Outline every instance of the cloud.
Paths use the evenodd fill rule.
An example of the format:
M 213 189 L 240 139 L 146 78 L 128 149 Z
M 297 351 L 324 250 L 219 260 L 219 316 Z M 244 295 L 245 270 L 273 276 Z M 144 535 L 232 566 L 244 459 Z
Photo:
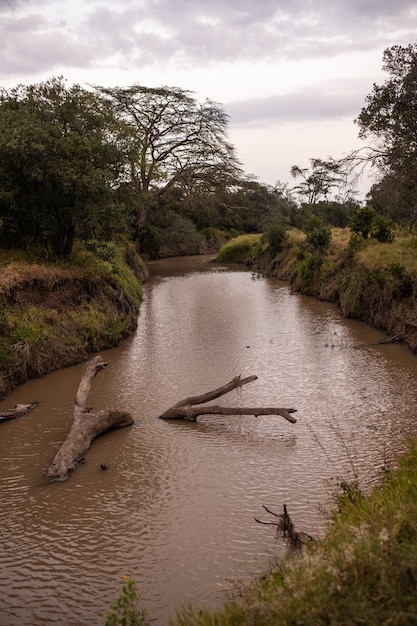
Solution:
M 291 3 L 271 0 L 259 0 L 255 2 L 247 0 L 206 0 L 195 2 L 188 0 L 151 0 L 133 4 L 121 1 L 113 14 L 116 23 L 122 20 L 129 31 L 134 26 L 137 33 L 148 32 L 150 26 L 155 34 L 153 52 L 158 59 L 160 54 L 165 55 L 167 51 L 160 43 L 161 39 L 168 38 L 171 43 L 170 49 L 172 58 L 180 59 L 187 64 L 205 64 L 246 59 L 254 60 L 289 59 L 323 56 L 344 50 L 365 50 L 384 43 L 387 32 L 394 31 L 403 37 L 415 37 L 415 27 L 417 11 L 413 0 L 401 0 L 397 3 L 376 0 L 347 2 L 343 0 L 334 0 L 331 4 L 326 0 L 296 0 Z M 98 15 L 107 5 L 98 4 L 95 10 Z M 131 40 L 133 47 L 142 47 L 139 37 L 137 41 Z
M 290 3 L 282 0 L 185 0 L 120 0 L 116 3 L 100 0 L 73 0 L 70 4 L 55 0 L 0 0 L 0 10 L 7 16 L 1 28 L 3 55 L 2 71 L 4 75 L 13 74 L 19 69 L 30 72 L 37 58 L 43 69 L 52 69 L 58 66 L 77 67 L 84 62 L 85 66 L 104 66 L 122 62 L 124 66 L 140 67 L 175 64 L 189 70 L 220 63 L 291 60 L 321 58 L 377 48 L 382 52 L 387 43 L 387 33 L 392 33 L 396 40 L 390 43 L 408 43 L 414 40 L 417 15 L 415 0 L 399 0 L 395 4 L 387 0 L 332 0 L 294 0 Z M 26 24 L 26 39 L 18 35 L 13 23 Z M 38 53 L 41 45 L 45 54 Z M 58 37 L 64 41 L 58 46 Z
M 76 66 L 81 66 L 85 67 L 88 63 L 88 56 L 85 45 L 70 35 L 63 36 L 59 29 L 50 29 L 49 22 L 42 14 L 34 13 L 14 18 L 9 17 L 0 23 L 0 51 L 2 58 L 1 70 L 4 76 L 8 74 L 26 74 L 53 71 L 55 67 Z
M 291 93 L 260 98 L 253 98 L 225 103 L 225 109 L 235 126 L 263 126 L 271 124 L 306 121 L 334 120 L 347 118 L 354 119 L 359 113 L 364 104 L 364 94 L 372 88 L 366 80 L 346 79 L 333 80 L 307 86 Z
M 230 118 L 230 130 L 246 168 L 267 181 L 284 180 L 294 162 L 307 163 L 309 158 L 349 151 L 357 140 L 357 129 L 353 121 L 357 117 L 374 82 L 381 83 L 385 78 L 381 70 L 383 49 L 395 45 L 407 45 L 417 40 L 417 6 L 415 0 L 282 0 L 89 0 L 0 0 L 0 76 L 3 86 L 42 81 L 54 75 L 62 75 L 72 82 L 109 85 L 139 83 L 149 86 L 171 85 L 194 91 L 201 98 L 209 97 L 221 103 Z

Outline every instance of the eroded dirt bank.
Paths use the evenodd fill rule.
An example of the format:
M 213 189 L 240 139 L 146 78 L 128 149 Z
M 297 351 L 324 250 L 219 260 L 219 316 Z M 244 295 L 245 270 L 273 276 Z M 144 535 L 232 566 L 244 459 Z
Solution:
M 141 296 L 141 282 L 126 268 L 121 272 L 94 273 L 56 267 L 18 263 L 3 266 L 0 277 L 0 399 L 7 395 L 17 385 L 31 378 L 43 375 L 56 369 L 80 362 L 95 352 L 113 346 L 126 337 L 136 328 Z

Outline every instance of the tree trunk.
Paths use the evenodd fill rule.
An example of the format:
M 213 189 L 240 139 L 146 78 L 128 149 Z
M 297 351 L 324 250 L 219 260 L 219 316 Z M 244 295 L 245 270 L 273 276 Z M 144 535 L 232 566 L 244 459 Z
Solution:
M 47 476 L 63 481 L 68 477 L 69 473 L 77 467 L 94 439 L 101 434 L 111 429 L 132 425 L 133 420 L 130 414 L 124 411 L 107 409 L 101 410 L 95 413 L 91 413 L 87 403 L 91 385 L 97 373 L 108 366 L 99 355 L 88 362 L 85 368 L 76 396 L 73 414 L 74 419 L 72 427 L 67 437 L 47 471 Z
M 263 407 L 225 407 L 218 405 L 212 405 L 196 408 L 192 405 L 202 404 L 225 394 L 234 389 L 257 379 L 257 376 L 253 375 L 243 379 L 238 376 L 233 378 L 230 382 L 214 390 L 198 396 L 192 396 L 178 402 L 172 407 L 159 416 L 162 419 L 184 419 L 190 421 L 195 421 L 199 415 L 217 414 L 218 415 L 252 415 L 256 416 L 263 415 L 279 415 L 283 417 L 291 423 L 296 423 L 296 419 L 291 414 L 297 411 L 293 408 Z

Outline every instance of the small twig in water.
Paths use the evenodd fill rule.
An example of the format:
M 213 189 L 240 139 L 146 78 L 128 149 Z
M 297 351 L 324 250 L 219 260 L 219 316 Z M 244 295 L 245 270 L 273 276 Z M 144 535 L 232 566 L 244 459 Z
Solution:
M 264 505 L 263 508 L 270 514 L 277 518 L 280 521 L 264 521 L 254 518 L 256 522 L 266 525 L 271 525 L 276 526 L 275 543 L 280 539 L 285 539 L 287 544 L 288 549 L 292 552 L 301 550 L 302 546 L 313 541 L 312 537 L 306 533 L 296 531 L 290 516 L 288 513 L 286 504 L 283 505 L 284 510 L 284 514 L 276 514 Z

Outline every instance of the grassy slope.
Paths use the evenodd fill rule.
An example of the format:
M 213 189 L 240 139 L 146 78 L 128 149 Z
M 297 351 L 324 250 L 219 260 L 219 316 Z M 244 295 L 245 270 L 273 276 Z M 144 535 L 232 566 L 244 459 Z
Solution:
M 273 257 L 268 252 L 268 247 L 261 243 L 261 235 L 254 235 L 250 240 L 245 236 L 231 241 L 221 249 L 218 258 L 223 261 L 242 262 L 273 276 L 290 282 L 293 289 L 317 298 L 337 303 L 344 316 L 362 320 L 392 336 L 396 336 L 413 351 L 417 353 L 417 237 L 398 236 L 393 243 L 380 243 L 375 240 L 362 241 L 358 246 L 352 247 L 349 243 L 350 229 L 333 229 L 330 249 L 324 254 L 316 254 L 306 246 L 304 234 L 292 229 L 282 251 Z
M 0 398 L 4 397 L 18 384 L 56 369 L 82 361 L 95 352 L 115 345 L 135 329 L 141 298 L 141 284 L 135 273 L 126 263 L 121 252 L 112 250 L 111 261 L 104 261 L 91 254 L 86 254 L 70 267 L 29 263 L 23 260 L 3 261 L 0 265 Z

